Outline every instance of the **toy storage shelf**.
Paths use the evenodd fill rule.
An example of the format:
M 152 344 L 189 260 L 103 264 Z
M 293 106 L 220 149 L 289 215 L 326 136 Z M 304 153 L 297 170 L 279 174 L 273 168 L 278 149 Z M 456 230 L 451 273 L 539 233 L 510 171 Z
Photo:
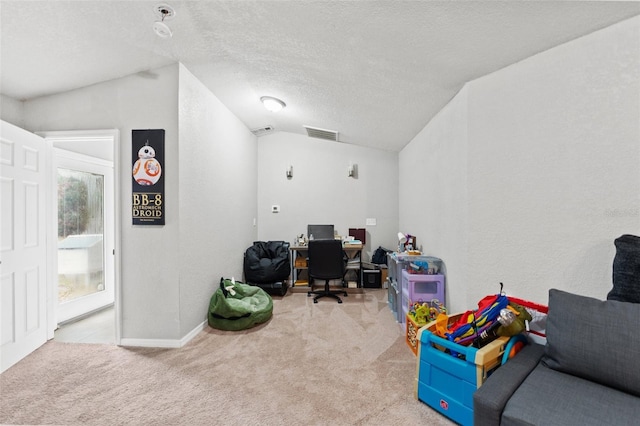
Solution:
M 425 274 L 411 274 L 406 270 L 402 270 L 402 281 L 401 290 L 403 303 L 402 310 L 402 314 L 405 318 L 411 304 L 418 302 L 429 302 L 436 298 L 441 304 L 446 305 L 445 296 L 444 276 L 440 274 L 435 274 L 431 275 Z
M 442 269 L 442 260 L 436 257 L 419 255 L 411 255 L 404 253 L 394 253 L 387 254 L 388 276 L 388 305 L 396 320 L 400 325 L 403 331 L 406 320 L 406 313 L 408 308 L 409 300 L 406 291 L 403 295 L 402 286 L 402 275 L 403 271 L 407 270 L 412 263 L 417 262 L 427 262 L 430 269 L 434 270 L 435 274 L 430 275 L 426 274 L 414 274 L 420 276 L 438 276 Z M 444 275 L 441 273 L 442 287 L 444 293 Z M 444 294 L 441 303 L 445 305 Z

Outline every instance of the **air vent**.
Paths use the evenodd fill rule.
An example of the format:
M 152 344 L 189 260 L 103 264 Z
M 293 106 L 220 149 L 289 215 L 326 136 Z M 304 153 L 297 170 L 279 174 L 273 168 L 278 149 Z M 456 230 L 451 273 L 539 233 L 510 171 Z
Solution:
M 306 130 L 309 137 L 319 138 L 322 139 L 334 141 L 338 141 L 338 132 L 336 131 L 324 129 L 316 128 L 308 126 L 303 126 Z
M 251 131 L 254 135 L 259 137 L 273 132 L 274 131 L 274 127 L 270 125 L 268 125 L 260 128 L 252 129 Z

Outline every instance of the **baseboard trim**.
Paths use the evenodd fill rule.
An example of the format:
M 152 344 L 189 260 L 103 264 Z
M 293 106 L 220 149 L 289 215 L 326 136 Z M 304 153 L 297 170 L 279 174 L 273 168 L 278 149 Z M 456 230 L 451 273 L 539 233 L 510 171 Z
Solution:
M 191 332 L 187 333 L 180 341 L 181 342 L 181 346 L 180 347 L 184 346 L 190 341 L 198 334 L 205 329 L 205 328 L 208 324 L 206 320 L 194 328 Z
M 202 322 L 181 339 L 150 339 L 128 338 L 122 338 L 119 346 L 132 347 L 168 348 L 180 348 L 184 346 L 203 330 L 207 324 L 207 320 Z

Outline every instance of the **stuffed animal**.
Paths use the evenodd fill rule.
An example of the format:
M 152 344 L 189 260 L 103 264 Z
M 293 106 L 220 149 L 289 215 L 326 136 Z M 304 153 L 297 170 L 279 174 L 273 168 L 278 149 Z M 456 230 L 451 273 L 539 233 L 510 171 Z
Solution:
M 508 308 L 512 310 L 516 315 L 515 320 L 507 326 L 502 325 L 498 328 L 497 333 L 500 336 L 514 336 L 525 331 L 526 329 L 526 322 L 532 320 L 531 314 L 522 306 L 518 304 L 513 302 L 509 302 Z

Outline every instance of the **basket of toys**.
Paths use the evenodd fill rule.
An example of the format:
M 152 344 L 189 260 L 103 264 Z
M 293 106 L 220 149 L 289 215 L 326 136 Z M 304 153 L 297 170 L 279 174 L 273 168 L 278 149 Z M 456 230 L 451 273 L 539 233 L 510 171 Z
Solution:
M 422 302 L 422 301 L 411 304 L 410 308 L 406 316 L 406 342 L 414 354 L 415 356 L 417 354 L 418 346 L 418 332 L 420 328 L 435 320 L 439 314 L 446 314 L 446 307 L 437 299 L 433 299 L 429 302 Z

